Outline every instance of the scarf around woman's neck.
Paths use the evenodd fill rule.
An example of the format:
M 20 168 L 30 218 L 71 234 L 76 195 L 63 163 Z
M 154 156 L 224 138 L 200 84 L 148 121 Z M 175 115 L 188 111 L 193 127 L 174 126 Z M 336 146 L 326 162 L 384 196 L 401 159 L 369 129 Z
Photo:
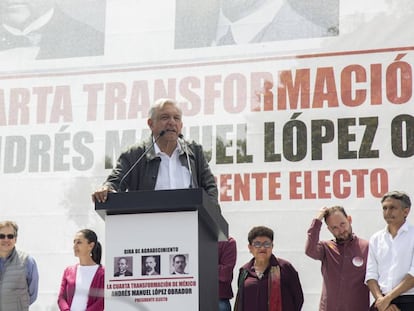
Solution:
M 269 274 L 268 282 L 269 288 L 268 292 L 269 298 L 268 297 L 269 305 L 269 311 L 282 311 L 282 297 L 281 292 L 280 271 L 280 266 L 276 265 L 278 266 L 271 266 Z
M 269 271 L 268 282 L 268 307 L 269 305 L 268 311 L 282 311 L 282 303 L 281 284 L 280 265 L 271 266 Z M 243 294 L 244 282 L 248 275 L 248 270 L 245 268 L 241 270 L 239 277 L 238 284 L 239 289 L 236 297 L 235 306 L 234 310 L 241 311 L 244 309 L 242 301 L 243 301 Z

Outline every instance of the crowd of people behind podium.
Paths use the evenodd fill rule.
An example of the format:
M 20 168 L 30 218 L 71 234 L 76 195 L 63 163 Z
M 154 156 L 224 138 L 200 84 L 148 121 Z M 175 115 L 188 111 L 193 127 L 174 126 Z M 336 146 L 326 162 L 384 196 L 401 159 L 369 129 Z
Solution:
M 323 282 L 319 311 L 414 311 L 414 227 L 406 221 L 412 205 L 409 196 L 400 190 L 385 193 L 381 200 L 382 209 L 386 227 L 371 236 L 369 241 L 360 238 L 352 231 L 352 219 L 341 206 L 323 207 L 312 221 L 307 237 L 305 251 L 306 255 L 321 262 L 321 270 Z M 183 126 L 181 109 L 174 99 L 160 99 L 151 106 L 147 122 L 152 133 L 148 140 L 131 147 L 118 158 L 116 166 L 101 187 L 92 194 L 93 202 L 106 202 L 109 192 L 141 190 L 155 190 L 200 187 L 207 192 L 215 208 L 219 209 L 217 185 L 200 145 L 183 139 L 181 132 Z M 236 241 L 232 237 L 218 243 L 218 249 L 219 311 L 230 311 L 233 297 L 233 311 L 298 311 L 302 309 L 304 298 L 299 274 L 290 261 L 274 255 L 274 232 L 271 228 L 259 225 L 252 228 L 247 235 L 247 246 L 252 258 L 239 269 L 237 275 L 237 291 L 234 298 L 232 285 L 237 253 Z M 76 233 L 73 242 L 74 255 L 79 259 L 78 263 L 64 269 L 57 301 L 60 310 L 75 311 L 104 311 L 104 268 L 101 263 L 102 247 L 95 232 L 89 229 L 82 229 Z M 36 261 L 32 256 L 15 248 L 19 227 L 14 221 L 1 221 L 0 226 L 0 311 L 25 311 L 37 299 L 39 277 Z M 146 274 L 157 274 L 157 262 L 155 256 L 146 256 L 144 264 Z M 186 257 L 178 254 L 173 261 L 174 271 L 179 274 L 185 273 Z M 321 241 L 319 237 L 323 220 L 333 236 L 333 240 Z M 127 263 L 123 257 L 118 259 L 120 273 L 127 273 Z M 370 307 L 370 292 L 373 301 Z

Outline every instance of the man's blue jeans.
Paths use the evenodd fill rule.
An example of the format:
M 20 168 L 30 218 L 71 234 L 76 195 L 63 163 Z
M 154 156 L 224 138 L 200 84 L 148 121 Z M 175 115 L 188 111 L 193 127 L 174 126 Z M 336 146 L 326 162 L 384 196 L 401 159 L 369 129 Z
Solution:
M 231 311 L 231 303 L 230 305 L 229 299 L 219 299 L 219 311 Z

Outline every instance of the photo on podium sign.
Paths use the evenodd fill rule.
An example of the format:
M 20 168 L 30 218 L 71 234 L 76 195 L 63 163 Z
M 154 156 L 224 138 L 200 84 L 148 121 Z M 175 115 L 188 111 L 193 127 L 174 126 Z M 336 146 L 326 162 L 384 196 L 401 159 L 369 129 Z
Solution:
M 114 277 L 126 277 L 133 276 L 133 257 L 131 256 L 123 256 L 121 257 L 114 257 Z
M 142 256 L 141 263 L 142 261 L 142 276 L 149 276 L 160 275 L 161 273 L 161 260 L 160 255 L 151 255 L 147 256 Z
M 189 256 L 189 254 L 172 254 L 174 255 L 170 255 L 170 274 L 175 275 L 181 275 L 188 274 Z

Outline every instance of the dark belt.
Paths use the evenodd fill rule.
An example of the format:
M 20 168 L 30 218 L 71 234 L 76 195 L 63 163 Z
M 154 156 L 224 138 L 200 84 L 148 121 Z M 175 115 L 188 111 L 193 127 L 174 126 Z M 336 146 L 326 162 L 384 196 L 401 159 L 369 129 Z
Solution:
M 398 297 L 394 299 L 393 299 L 391 303 L 414 303 L 414 295 L 402 295 Z

